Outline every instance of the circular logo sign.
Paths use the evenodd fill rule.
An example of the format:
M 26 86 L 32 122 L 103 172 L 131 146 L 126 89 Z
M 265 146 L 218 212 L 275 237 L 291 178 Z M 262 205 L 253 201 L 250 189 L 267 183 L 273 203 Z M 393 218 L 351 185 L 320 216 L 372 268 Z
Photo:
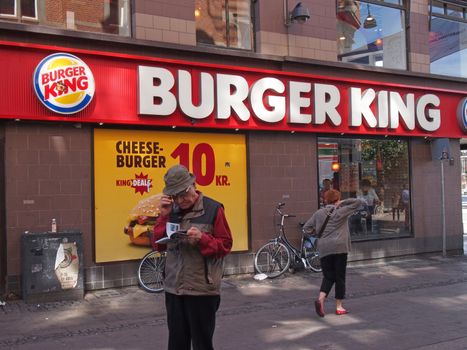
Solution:
M 457 116 L 459 124 L 461 128 L 464 132 L 467 132 L 467 97 L 464 97 L 459 104 L 457 112 Z
M 33 81 L 35 93 L 41 102 L 48 108 L 56 113 L 65 114 L 71 114 L 79 112 L 87 106 L 92 100 L 95 90 L 95 86 L 93 74 L 87 65 L 80 59 L 73 55 L 65 53 L 58 53 L 47 56 L 39 63 L 34 72 Z

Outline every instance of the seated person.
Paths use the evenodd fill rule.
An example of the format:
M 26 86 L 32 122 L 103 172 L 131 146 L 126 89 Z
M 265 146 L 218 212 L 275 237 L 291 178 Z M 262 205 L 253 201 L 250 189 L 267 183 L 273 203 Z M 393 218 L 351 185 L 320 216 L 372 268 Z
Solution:
M 357 191 L 357 198 L 364 199 L 368 207 L 368 212 L 369 214 L 367 218 L 367 230 L 371 232 L 372 224 L 372 215 L 374 214 L 374 210 L 376 205 L 380 204 L 380 200 L 374 189 L 372 188 L 371 183 L 368 179 L 363 179 L 361 182 L 361 187 L 359 191 Z
M 368 225 L 368 220 L 370 216 L 368 207 L 365 202 L 365 204 L 361 205 L 354 214 L 350 216 L 349 221 L 349 226 L 351 234 L 365 234 L 368 232 L 367 223 Z

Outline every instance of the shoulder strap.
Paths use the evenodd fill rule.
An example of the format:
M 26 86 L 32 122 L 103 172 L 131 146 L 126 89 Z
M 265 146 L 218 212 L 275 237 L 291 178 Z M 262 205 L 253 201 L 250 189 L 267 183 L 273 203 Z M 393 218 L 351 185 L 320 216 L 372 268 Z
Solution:
M 322 235 L 333 211 L 334 211 L 334 208 L 332 208 L 327 212 L 326 216 L 327 216 L 317 236 L 319 238 L 321 238 Z

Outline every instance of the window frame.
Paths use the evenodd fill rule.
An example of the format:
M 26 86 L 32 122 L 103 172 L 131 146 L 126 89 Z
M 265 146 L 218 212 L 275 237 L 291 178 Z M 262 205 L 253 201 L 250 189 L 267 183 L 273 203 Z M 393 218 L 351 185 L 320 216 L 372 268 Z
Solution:
M 25 16 L 21 15 L 21 19 L 25 19 L 31 21 L 38 21 L 38 1 L 36 0 L 34 0 L 34 9 L 35 17 Z M 16 1 L 20 1 L 20 5 L 22 0 L 14 0 Z
M 443 14 L 438 13 L 433 11 L 433 0 L 430 0 L 429 5 L 429 11 L 428 15 L 429 19 L 429 31 L 431 31 L 431 27 L 432 17 L 438 17 L 443 19 L 455 21 L 460 22 L 467 24 L 467 3 L 453 0 L 452 1 L 446 0 L 436 0 L 436 2 L 442 3 L 444 12 Z M 463 17 L 457 17 L 447 14 L 448 5 L 453 5 L 461 7 L 463 11 Z
M 447 0 L 429 0 L 428 18 L 429 22 L 428 27 L 428 32 L 431 33 L 432 31 L 432 22 L 434 18 L 438 18 L 443 20 L 460 23 L 467 26 L 467 1 Z M 447 14 L 449 5 L 459 6 L 462 10 L 463 18 Z M 443 14 L 437 12 L 433 12 L 433 2 L 441 3 L 443 6 Z M 429 39 L 428 41 L 430 53 L 430 74 L 444 74 L 437 72 L 433 72 L 432 67 L 431 44 Z M 459 75 L 446 74 L 445 76 L 458 78 L 462 78 L 465 76 Z
M 18 16 L 18 0 L 13 0 L 14 2 L 14 13 L 12 14 L 0 13 L 0 18 L 9 18 L 9 19 L 13 18 L 17 18 Z
M 17 21 L 22 21 L 23 19 L 29 21 L 38 21 L 38 2 L 37 0 L 33 0 L 34 2 L 34 9 L 35 17 L 25 16 L 22 15 L 21 8 L 21 1 L 23 0 L 13 0 L 14 2 L 14 13 L 13 15 L 9 14 L 0 13 L 0 20 L 1 18 L 8 19 L 17 19 Z
M 411 150 L 412 146 L 409 137 L 399 136 L 389 136 L 384 138 L 374 135 L 351 135 L 329 134 L 318 134 L 316 138 L 316 155 L 317 159 L 316 174 L 318 189 L 316 198 L 318 207 L 320 206 L 320 188 L 321 183 L 320 174 L 320 165 L 318 153 L 320 140 L 325 139 L 334 139 L 339 141 L 342 140 L 364 140 L 387 141 L 391 140 L 394 141 L 400 140 L 407 144 L 407 183 L 409 187 L 410 200 L 409 201 L 409 207 L 410 215 L 408 232 L 401 232 L 390 236 L 374 237 L 376 234 L 360 237 L 351 232 L 350 236 L 351 242 L 376 241 L 389 239 L 406 238 L 415 237 L 413 216 L 414 214 L 413 198 L 412 165 Z M 359 182 L 363 179 L 359 178 Z M 352 199 L 356 197 L 348 197 Z
M 403 11 L 403 15 L 404 21 L 403 25 L 405 45 L 405 57 L 406 67 L 402 71 L 410 71 L 409 58 L 410 46 L 409 33 L 408 29 L 410 28 L 410 0 L 401 0 L 402 4 L 401 5 L 395 4 L 381 0 L 355 0 L 361 3 L 382 6 Z M 370 67 L 385 68 L 384 66 L 380 66 L 361 63 L 355 63 L 347 61 L 341 60 L 340 61 L 338 56 L 336 61 L 349 64 L 359 64 Z M 336 0 L 335 11 L 336 9 L 336 19 L 338 23 L 339 19 L 337 18 L 339 10 L 339 0 Z M 337 45 L 339 45 L 339 38 L 336 39 Z
M 133 0 L 117 0 L 118 12 L 118 23 L 116 23 L 115 28 L 117 28 L 115 33 L 103 30 L 97 31 L 79 29 L 66 27 L 66 21 L 60 22 L 51 22 L 47 19 L 47 15 L 44 11 L 43 3 L 36 0 L 34 0 L 34 7 L 35 17 L 21 15 L 21 2 L 24 0 L 13 0 L 15 15 L 0 13 L 0 21 L 23 24 L 27 26 L 32 25 L 38 26 L 46 29 L 70 32 L 82 33 L 86 35 L 108 35 L 112 37 L 120 37 L 129 39 L 134 38 L 133 34 L 136 29 L 134 21 L 132 18 Z M 98 22 L 90 22 L 91 26 L 96 24 L 100 26 L 101 22 L 97 21 Z M 126 19 L 126 25 L 122 25 Z
M 250 28 L 250 48 L 246 48 L 232 47 L 230 41 L 231 41 L 230 36 L 230 26 L 229 3 L 230 0 L 222 0 L 224 3 L 224 7 L 225 27 L 226 27 L 225 31 L 226 39 L 225 46 L 202 42 L 198 42 L 196 38 L 196 46 L 216 47 L 223 48 L 231 50 L 236 50 L 244 52 L 247 51 L 255 51 L 255 41 L 254 20 L 254 16 L 255 6 L 256 0 L 250 1 L 249 9 L 250 11 L 249 17 L 250 23 L 249 22 Z M 196 26 L 196 18 L 195 20 L 195 28 Z M 244 1 L 248 2 L 247 0 Z

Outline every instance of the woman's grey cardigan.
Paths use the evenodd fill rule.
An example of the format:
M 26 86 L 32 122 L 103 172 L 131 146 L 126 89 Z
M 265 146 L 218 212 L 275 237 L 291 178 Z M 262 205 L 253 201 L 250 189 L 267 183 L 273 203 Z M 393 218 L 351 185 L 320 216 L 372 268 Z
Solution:
M 334 205 L 328 205 L 324 208 L 320 209 L 314 213 L 312 217 L 305 223 L 304 228 L 308 230 L 313 227 L 317 232 L 319 232 L 326 219 L 328 213 L 333 208 L 330 218 L 321 237 L 318 241 L 318 247 L 320 258 L 333 254 L 348 253 L 351 248 L 349 227 L 348 222 L 348 218 L 361 206 L 365 204 L 364 200 L 357 198 L 348 198 L 350 199 L 343 200 L 338 208 Z

